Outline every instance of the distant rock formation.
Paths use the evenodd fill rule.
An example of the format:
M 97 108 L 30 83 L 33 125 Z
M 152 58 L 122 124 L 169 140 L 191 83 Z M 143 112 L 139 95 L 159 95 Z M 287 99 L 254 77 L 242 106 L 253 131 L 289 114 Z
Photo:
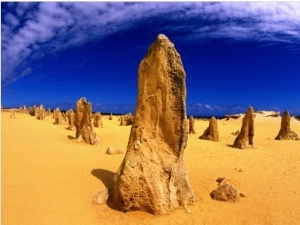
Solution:
M 99 144 L 100 140 L 96 134 L 93 130 L 92 121 L 92 107 L 91 103 L 86 101 L 87 100 L 83 97 L 77 101 L 76 106 L 75 118 L 76 136 L 77 141 L 82 141 L 82 140 L 87 143 L 94 145 L 95 144 Z
M 39 118 L 39 107 L 36 107 L 34 113 L 35 116 L 38 120 Z
M 279 117 L 280 115 L 280 111 L 269 111 L 257 110 L 259 111 L 255 112 L 255 115 L 259 115 L 265 117 Z
M 157 39 L 151 46 L 147 54 L 141 62 L 138 71 L 138 96 L 135 114 L 128 143 L 127 152 L 125 157 L 119 169 L 114 178 L 114 192 L 113 197 L 115 204 L 125 211 L 140 210 L 155 214 L 168 214 L 180 205 L 183 205 L 187 212 L 190 212 L 187 206 L 195 201 L 194 194 L 190 186 L 183 157 L 183 154 L 187 144 L 188 132 L 186 117 L 186 94 L 185 73 L 180 56 L 172 44 L 166 36 L 159 34 Z
M 28 108 L 28 113 L 32 116 L 34 116 L 35 113 L 33 108 L 31 106 L 29 107 Z
M 204 132 L 199 138 L 199 139 L 208 140 L 216 142 L 220 141 L 219 137 L 219 133 L 217 121 L 215 117 L 214 116 L 210 119 L 208 128 L 204 131 Z
M 195 126 L 195 121 L 193 116 L 190 116 L 189 119 L 189 134 L 195 134 L 196 133 Z
M 245 195 L 238 190 L 234 185 L 229 182 L 230 179 L 225 177 L 220 177 L 216 180 L 218 183 L 218 188 L 210 193 L 210 196 L 215 200 L 230 202 L 234 203 L 235 202 L 240 198 L 238 197 L 245 197 Z
M 16 109 L 11 109 L 10 119 L 11 118 L 16 119 Z
M 271 111 L 257 110 L 259 111 L 255 112 L 254 113 L 255 118 L 256 116 L 265 117 L 279 117 L 280 115 L 280 111 Z M 225 115 L 226 120 L 229 120 L 230 118 L 237 119 L 244 116 L 246 114 L 239 113 L 241 114 L 237 114 Z
M 299 136 L 293 131 L 291 130 L 290 123 L 290 115 L 288 111 L 285 111 L 283 114 L 281 121 L 281 127 L 279 132 L 275 139 L 276 140 L 300 140 Z
M 66 124 L 66 120 L 64 119 L 62 114 L 59 108 L 56 108 L 54 111 L 54 123 L 52 124 L 60 125 L 64 125 Z
M 66 115 L 68 123 L 68 129 L 71 130 L 75 129 L 75 114 L 72 109 L 68 109 L 70 110 L 66 111 Z
M 36 105 L 33 105 L 32 108 L 34 112 L 35 112 L 35 111 L 37 107 Z M 34 116 L 35 116 L 35 115 L 34 114 Z
M 112 120 L 113 118 L 112 112 L 109 116 L 109 120 Z
M 254 111 L 252 107 L 249 107 L 249 108 L 243 119 L 242 126 L 240 132 L 236 138 L 234 142 L 233 147 L 241 149 L 245 149 L 247 148 L 254 147 L 253 141 L 254 133 Z
M 230 118 L 237 119 L 245 115 L 243 114 L 239 113 L 241 114 L 235 114 L 225 115 L 226 120 L 229 120 Z
M 120 118 L 120 126 L 126 126 L 125 115 L 121 115 Z
M 120 117 L 120 126 L 125 126 L 132 125 L 133 121 L 133 117 L 131 113 L 127 113 L 129 114 L 123 115 Z
M 22 113 L 28 114 L 28 111 L 26 106 L 24 104 L 23 108 L 21 105 L 19 108 L 19 112 Z
M 101 113 L 100 112 L 96 112 L 98 113 L 95 113 L 93 117 L 94 121 L 93 123 L 94 127 L 101 127 L 102 129 L 103 126 Z
M 44 107 L 42 103 L 40 106 L 36 108 L 35 114 L 37 119 L 40 120 L 44 120 L 45 118 L 46 113 Z

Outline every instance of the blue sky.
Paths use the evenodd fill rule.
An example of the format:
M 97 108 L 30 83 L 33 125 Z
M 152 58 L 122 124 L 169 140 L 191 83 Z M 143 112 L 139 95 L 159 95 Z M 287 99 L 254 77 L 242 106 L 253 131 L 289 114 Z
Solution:
M 92 103 L 93 111 L 120 113 L 134 112 L 137 95 L 137 73 L 139 64 L 159 33 L 165 34 L 174 44 L 181 56 L 186 73 L 187 91 L 187 113 L 195 115 L 220 116 L 230 113 L 244 113 L 249 106 L 253 106 L 255 110 L 271 110 L 280 111 L 289 110 L 292 115 L 300 115 L 300 2 L 147 2 L 55 2 L 25 3 L 1 2 L 1 104 L 5 107 L 18 107 L 24 105 L 43 104 L 47 108 L 75 109 L 75 102 L 82 96 Z

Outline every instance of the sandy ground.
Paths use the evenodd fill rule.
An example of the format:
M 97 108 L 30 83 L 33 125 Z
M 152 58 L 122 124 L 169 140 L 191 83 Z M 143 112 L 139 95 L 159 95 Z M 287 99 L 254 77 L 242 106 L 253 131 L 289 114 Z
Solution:
M 101 145 L 93 146 L 83 143 L 79 143 L 74 140 L 75 131 L 67 130 L 65 125 L 53 125 L 52 117 L 46 117 L 45 121 L 40 121 L 29 115 L 17 113 L 16 119 L 10 119 L 10 112 L 3 112 L 2 117 L 2 140 L 1 144 L 2 156 L 2 224 L 6 225 L 65 224 L 167 224 L 252 224 L 300 224 L 300 141 L 278 141 L 274 140 L 280 128 L 280 118 L 256 118 L 254 142 L 258 149 L 239 150 L 230 147 L 236 137 L 230 134 L 241 128 L 242 119 L 218 120 L 218 124 L 221 141 L 217 143 L 198 139 L 208 125 L 208 121 L 196 120 L 196 128 L 197 134 L 189 135 L 188 144 L 184 156 L 191 185 L 198 200 L 190 208 L 192 214 L 187 213 L 180 207 L 168 215 L 156 216 L 143 212 L 136 212 L 124 213 L 116 210 L 105 204 L 100 206 L 92 203 L 92 199 L 97 192 L 112 184 L 111 180 L 125 155 L 108 155 L 104 153 L 109 146 L 126 150 L 130 130 L 130 126 L 121 127 L 116 117 L 111 121 L 107 119 L 103 120 L 104 128 L 94 128 L 101 140 Z M 236 203 L 229 203 L 212 200 L 208 194 L 217 187 L 216 179 L 220 176 L 227 176 L 247 196 Z M 300 136 L 300 121 L 292 119 L 291 128 Z

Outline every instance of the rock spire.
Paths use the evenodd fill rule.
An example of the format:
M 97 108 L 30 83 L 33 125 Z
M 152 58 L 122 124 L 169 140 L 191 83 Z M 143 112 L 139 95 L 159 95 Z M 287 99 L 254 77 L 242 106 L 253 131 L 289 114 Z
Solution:
M 187 144 L 188 132 L 186 116 L 186 94 L 185 73 L 180 56 L 171 42 L 165 35 L 159 34 L 155 42 L 150 47 L 148 52 L 140 64 L 138 72 L 138 94 L 135 114 L 128 143 L 127 152 L 123 161 L 119 169 L 114 178 L 114 189 L 113 198 L 115 203 L 121 210 L 125 211 L 140 210 L 155 214 L 167 214 L 176 208 L 181 205 L 189 212 L 187 205 L 193 203 L 195 199 L 194 194 L 190 186 L 183 157 L 183 154 Z
M 244 149 L 252 147 L 253 149 L 254 145 L 253 143 L 254 131 L 254 117 L 255 117 L 253 108 L 251 107 L 249 107 L 249 108 L 243 119 L 242 126 L 240 132 L 236 138 L 234 142 L 233 147 L 241 149 Z
M 288 111 L 285 111 L 283 114 L 281 121 L 281 127 L 279 132 L 275 139 L 276 140 L 300 140 L 299 136 L 293 131 L 291 130 L 290 123 L 290 115 Z

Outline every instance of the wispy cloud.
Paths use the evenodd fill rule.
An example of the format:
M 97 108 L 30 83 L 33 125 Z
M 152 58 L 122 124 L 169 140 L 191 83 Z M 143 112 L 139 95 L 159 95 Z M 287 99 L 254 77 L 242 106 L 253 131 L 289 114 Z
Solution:
M 166 28 L 172 31 L 182 31 L 182 27 L 186 31 L 185 35 L 180 37 L 182 41 L 206 39 L 211 38 L 228 38 L 239 41 L 245 40 L 256 41 L 285 42 L 299 45 L 300 39 L 300 2 L 294 2 L 189 2 L 166 3 L 158 2 L 137 3 L 129 2 L 125 3 L 119 2 L 77 2 L 73 3 L 69 2 L 15 3 L 2 3 L 1 39 L 2 45 L 2 70 L 2 84 L 5 85 L 12 82 L 29 73 L 34 69 L 32 62 L 49 54 L 96 39 L 100 39 L 136 25 L 139 21 L 162 16 L 170 21 L 170 26 Z M 300 48 L 296 47 L 289 51 L 294 51 Z

